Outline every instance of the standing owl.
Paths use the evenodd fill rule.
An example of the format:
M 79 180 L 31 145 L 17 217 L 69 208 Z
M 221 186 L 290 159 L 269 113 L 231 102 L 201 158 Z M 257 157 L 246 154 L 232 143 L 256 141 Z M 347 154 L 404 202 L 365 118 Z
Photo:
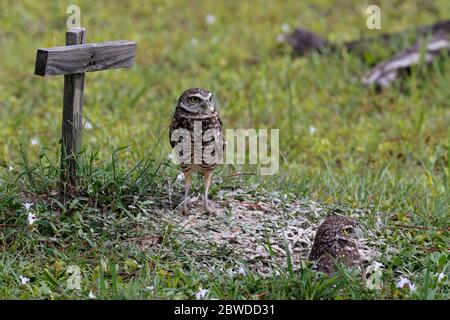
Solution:
M 351 268 L 361 266 L 361 257 L 358 250 L 358 228 L 357 223 L 353 220 L 343 216 L 335 215 L 327 218 L 318 228 L 312 248 L 308 259 L 315 262 L 315 269 L 330 275 L 338 270 L 336 263 L 341 263 Z
M 208 202 L 208 193 L 211 182 L 212 174 L 218 163 L 222 162 L 225 143 L 222 128 L 222 123 L 216 110 L 215 101 L 211 92 L 205 89 L 197 88 L 193 88 L 185 91 L 180 97 L 176 106 L 169 132 L 171 145 L 175 152 L 177 158 L 184 176 L 185 194 L 182 209 L 183 213 L 187 214 L 189 203 L 189 193 L 192 183 L 192 173 L 199 172 L 203 174 L 204 180 L 204 185 L 203 206 L 207 213 L 211 212 Z

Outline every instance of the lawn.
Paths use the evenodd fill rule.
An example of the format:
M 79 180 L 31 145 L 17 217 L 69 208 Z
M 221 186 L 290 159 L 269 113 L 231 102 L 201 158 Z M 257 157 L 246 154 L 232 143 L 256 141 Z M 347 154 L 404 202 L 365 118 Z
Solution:
M 82 26 L 86 28 L 88 43 L 124 39 L 138 42 L 136 65 L 132 69 L 87 73 L 85 83 L 83 151 L 78 160 L 80 182 L 72 200 L 63 204 L 57 196 L 63 84 L 63 77 L 41 78 L 33 75 L 36 48 L 64 45 L 68 1 L 1 0 L 0 9 L 0 299 L 157 299 L 194 299 L 201 289 L 209 290 L 204 298 L 233 299 L 450 299 L 449 271 L 450 267 L 450 57 L 443 57 L 431 66 L 414 69 L 401 83 L 381 92 L 361 85 L 360 78 L 374 63 L 392 54 L 392 49 L 375 43 L 364 57 L 343 51 L 299 58 L 292 57 L 288 45 L 279 37 L 299 25 L 338 43 L 383 32 L 395 32 L 449 18 L 450 1 L 381 1 L 382 31 L 366 29 L 365 1 L 216 1 L 95 1 L 78 0 Z M 180 170 L 169 161 L 170 146 L 167 131 L 177 98 L 188 87 L 206 87 L 215 93 L 225 128 L 264 128 L 280 130 L 280 169 L 277 175 L 262 177 L 253 166 L 220 166 L 211 191 L 212 199 L 227 208 L 224 214 L 207 218 L 213 223 L 247 211 L 231 206 L 232 201 L 267 207 L 266 214 L 279 214 L 285 223 L 305 218 L 311 230 L 332 210 L 353 217 L 361 224 L 366 244 L 376 252 L 369 267 L 380 264 L 376 287 L 368 285 L 358 272 L 343 270 L 331 277 L 316 273 L 304 259 L 307 247 L 294 256 L 287 244 L 283 254 L 266 246 L 274 273 L 268 276 L 225 244 L 197 241 L 188 236 L 177 207 L 182 195 L 182 184 L 176 179 Z M 410 279 L 411 286 L 397 287 L 401 277 Z M 321 208 L 310 215 L 301 215 L 303 208 Z M 200 178 L 195 180 L 194 194 L 201 192 Z

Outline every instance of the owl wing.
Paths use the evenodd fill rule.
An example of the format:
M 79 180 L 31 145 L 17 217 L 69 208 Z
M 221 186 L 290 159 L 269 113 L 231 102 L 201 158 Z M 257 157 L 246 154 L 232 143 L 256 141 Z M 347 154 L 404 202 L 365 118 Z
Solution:
M 329 275 L 331 275 L 336 269 L 337 268 L 335 259 L 329 254 L 328 253 L 324 253 L 323 255 L 318 258 L 313 268 L 317 271 L 325 273 Z
M 172 149 L 173 148 L 176 146 L 177 142 L 172 140 L 172 135 L 175 130 L 180 127 L 179 118 L 177 112 L 176 110 L 173 116 L 172 121 L 169 128 L 169 138 Z
M 175 141 L 172 141 L 172 134 L 175 129 L 174 122 L 176 121 L 173 119 L 170 125 L 169 130 L 169 140 L 172 148 L 174 148 L 176 144 Z
M 311 251 L 309 255 L 308 260 L 313 261 L 318 260 L 322 254 L 321 246 L 322 245 L 318 243 L 317 239 L 316 239 L 313 244 Z
M 217 115 L 217 119 L 219 124 L 220 135 L 221 135 L 223 151 L 225 152 L 225 149 L 226 141 L 223 129 L 223 124 L 221 119 L 219 115 Z

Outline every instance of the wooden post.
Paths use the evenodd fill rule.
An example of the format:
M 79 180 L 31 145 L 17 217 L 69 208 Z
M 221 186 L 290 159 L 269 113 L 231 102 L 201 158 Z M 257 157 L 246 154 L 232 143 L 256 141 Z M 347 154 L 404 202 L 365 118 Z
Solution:
M 63 104 L 62 127 L 61 152 L 61 191 L 65 196 L 67 189 L 67 182 L 71 185 L 76 185 L 76 171 L 77 167 L 76 158 L 80 150 L 81 144 L 81 137 L 83 122 L 82 114 L 83 108 L 84 73 L 77 73 L 64 75 L 64 91 Z M 70 29 L 66 33 L 66 46 L 82 44 L 85 42 L 85 29 L 81 28 Z
M 35 74 L 41 76 L 65 75 L 63 105 L 61 151 L 61 177 L 60 190 L 65 201 L 70 195 L 70 187 L 77 185 L 77 156 L 80 150 L 81 144 L 83 102 L 84 77 L 86 72 L 92 72 L 104 70 L 123 68 L 130 68 L 134 65 L 136 50 L 136 42 L 124 40 L 98 43 L 85 43 L 85 28 L 75 28 L 66 31 L 66 46 L 41 49 L 38 49 L 36 55 Z

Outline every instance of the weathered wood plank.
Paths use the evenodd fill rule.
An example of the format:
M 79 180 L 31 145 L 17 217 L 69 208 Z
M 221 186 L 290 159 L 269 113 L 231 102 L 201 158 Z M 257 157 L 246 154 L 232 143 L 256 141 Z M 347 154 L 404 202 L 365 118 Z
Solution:
M 35 74 L 42 76 L 63 75 L 96 71 L 120 68 L 129 68 L 133 66 L 135 60 L 136 48 L 136 43 L 132 41 L 112 41 L 114 42 L 92 43 L 41 49 L 37 50 L 35 69 Z
M 76 161 L 75 157 L 80 150 L 81 142 L 81 135 L 83 123 L 82 117 L 83 105 L 84 73 L 65 75 L 64 86 L 63 110 L 61 150 L 61 170 L 62 192 L 65 197 L 67 184 L 70 183 L 73 187 L 76 183 Z M 85 42 L 85 29 L 78 28 L 66 31 L 66 45 L 71 46 Z

